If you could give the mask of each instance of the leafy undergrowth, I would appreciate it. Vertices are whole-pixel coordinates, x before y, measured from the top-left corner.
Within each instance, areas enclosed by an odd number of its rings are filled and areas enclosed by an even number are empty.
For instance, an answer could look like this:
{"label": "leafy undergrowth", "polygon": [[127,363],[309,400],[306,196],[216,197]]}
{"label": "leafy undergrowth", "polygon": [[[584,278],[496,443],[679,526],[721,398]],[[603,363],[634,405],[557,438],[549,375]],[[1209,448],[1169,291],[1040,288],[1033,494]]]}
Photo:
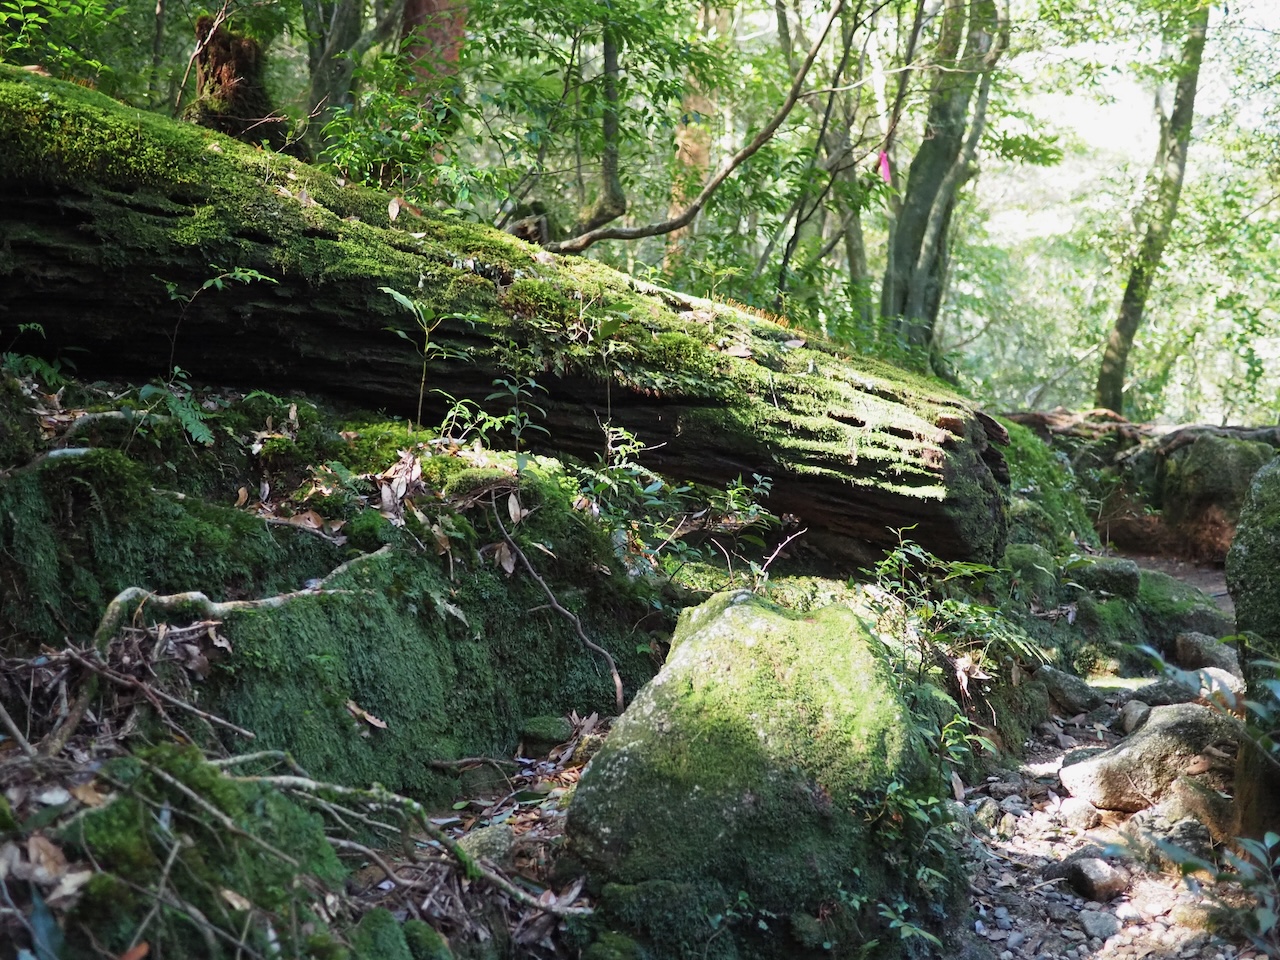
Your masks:
{"label": "leafy undergrowth", "polygon": [[[0,770],[6,789],[0,804],[0,891],[8,908],[0,925],[7,942],[42,958],[181,956],[278,956],[386,960],[504,955],[569,956],[567,930],[591,914],[581,879],[552,876],[567,798],[607,727],[597,716],[543,719],[542,727],[564,737],[543,760],[464,758],[450,764],[470,790],[449,809],[434,810],[380,787],[358,788],[316,781],[286,753],[269,750],[230,755],[213,734],[228,723],[193,706],[192,686],[205,666],[193,649],[226,647],[214,624],[204,623],[181,629],[127,627],[97,653],[73,648],[0,663],[1,688],[27,690],[28,713],[3,716],[9,732]],[[55,705],[69,701],[66,716]]]}
{"label": "leafy undergrowth", "polygon": [[[679,596],[662,570],[714,549],[686,544],[684,536],[729,533],[736,552],[769,516],[755,501],[768,481],[717,492],[669,483],[636,464],[637,443],[621,432],[606,432],[600,463],[572,465],[520,451],[518,416],[462,408],[439,430],[426,430],[373,414],[323,409],[303,399],[198,387],[177,375],[149,386],[6,380],[2,420],[9,442],[0,471],[0,613],[6,625],[0,668],[0,775],[9,803],[0,822],[6,933],[39,957],[144,956],[480,957],[511,949],[530,956],[568,956],[589,913],[578,878],[553,875],[563,805],[606,720],[655,671]],[[546,761],[508,760],[534,717],[564,717],[554,751]],[[468,851],[467,834],[511,830],[508,852]],[[516,432],[516,451],[495,450],[482,440]]]}

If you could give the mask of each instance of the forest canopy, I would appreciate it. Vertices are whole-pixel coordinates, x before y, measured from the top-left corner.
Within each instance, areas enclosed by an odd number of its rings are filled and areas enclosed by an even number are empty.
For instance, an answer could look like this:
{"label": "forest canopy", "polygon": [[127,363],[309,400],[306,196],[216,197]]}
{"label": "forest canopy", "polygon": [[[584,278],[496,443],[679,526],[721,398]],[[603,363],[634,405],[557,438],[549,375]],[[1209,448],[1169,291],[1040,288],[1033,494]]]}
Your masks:
{"label": "forest canopy", "polygon": [[90,86],[139,107],[187,118],[326,166],[344,181],[381,187],[407,207],[502,227],[559,252],[581,253],[663,286],[759,308],[856,352],[931,371],[995,408],[1106,406],[1135,419],[1274,422],[1280,414],[1276,218],[1280,217],[1275,49],[1280,15],[1267,0],[1226,4],[1189,0],[853,0],[681,4],[666,0],[511,0],[298,0],[210,5],[92,0],[54,4],[13,0],[0,4],[0,57]]}

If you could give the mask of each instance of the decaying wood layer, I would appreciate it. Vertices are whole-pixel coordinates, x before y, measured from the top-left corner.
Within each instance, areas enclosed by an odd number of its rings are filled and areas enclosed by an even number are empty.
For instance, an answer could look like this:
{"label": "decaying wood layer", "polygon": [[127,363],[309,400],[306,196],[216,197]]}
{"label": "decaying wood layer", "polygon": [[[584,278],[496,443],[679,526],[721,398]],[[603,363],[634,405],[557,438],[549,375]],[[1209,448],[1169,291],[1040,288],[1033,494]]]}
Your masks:
{"label": "decaying wood layer", "polygon": [[[756,473],[774,478],[770,509],[795,515],[812,531],[808,539],[836,558],[864,557],[865,545],[897,542],[893,528],[916,527],[910,536],[942,556],[993,558],[1003,549],[1005,464],[991,440],[1002,441],[1000,427],[937,385],[838,356],[835,349],[740,310],[646,287],[587,261],[551,256],[489,229],[400,213],[392,225],[385,197],[341,187],[332,177],[283,157],[256,152],[203,130],[161,121],[53,82],[0,73],[0,133],[14,146],[0,165],[0,308],[5,326],[39,322],[45,336],[24,338],[21,350],[73,358],[80,375],[149,379],[177,364],[206,382],[312,393],[411,416],[417,404],[421,359],[388,325],[416,334],[407,317],[379,287],[391,286],[427,301],[438,311],[471,314],[482,322],[446,321],[432,341],[470,359],[432,359],[427,383],[454,396],[483,400],[512,366],[539,362],[548,450],[592,459],[602,448],[601,422],[609,419],[657,447],[645,456],[651,466],[675,478],[718,484]],[[515,294],[529,291],[627,321],[616,342],[627,348],[616,362],[597,344],[571,363],[537,355],[559,349],[547,325],[566,324],[562,345],[577,343],[569,319],[531,308]],[[275,279],[200,293],[187,307],[170,297],[164,282],[189,295],[213,274],[232,267],[251,268]],[[119,142],[81,147],[76,136],[94,137],[93,125],[125,132]],[[687,352],[674,362],[657,348],[670,341]],[[447,403],[432,393],[428,405],[436,416]],[[701,326],[700,340],[679,333]]]}

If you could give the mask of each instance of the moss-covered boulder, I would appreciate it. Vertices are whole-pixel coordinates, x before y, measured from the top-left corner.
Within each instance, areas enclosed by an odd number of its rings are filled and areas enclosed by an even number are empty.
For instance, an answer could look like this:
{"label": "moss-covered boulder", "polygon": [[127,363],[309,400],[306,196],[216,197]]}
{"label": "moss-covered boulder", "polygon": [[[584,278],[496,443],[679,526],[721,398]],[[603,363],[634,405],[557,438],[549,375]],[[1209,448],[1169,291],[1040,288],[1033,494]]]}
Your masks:
{"label": "moss-covered boulder", "polygon": [[[1257,472],[1252,482],[1226,562],[1227,583],[1236,607],[1237,624],[1244,633],[1240,651],[1252,699],[1267,705],[1274,712],[1280,709],[1273,694],[1263,682],[1274,680],[1274,671],[1251,660],[1264,659],[1275,660],[1280,654],[1280,460],[1274,460]],[[1257,838],[1280,827],[1280,772],[1258,744],[1245,740],[1237,757],[1235,833]]]}
{"label": "moss-covered boulder", "polygon": [[1205,432],[1197,436],[1195,440],[1170,452],[1162,461],[1159,504],[1163,509],[1163,520],[1168,536],[1181,545],[1185,553],[1198,559],[1222,562],[1231,543],[1253,476],[1275,456],[1275,449],[1267,443],[1217,435]]}
{"label": "moss-covered boulder", "polygon": [[1280,641],[1280,460],[1275,460],[1257,472],[1250,487],[1247,500],[1242,510],[1236,536],[1226,560],[1227,583],[1236,609],[1237,624],[1241,630],[1254,631],[1262,637]]}
{"label": "moss-covered boulder", "polygon": [[[911,922],[927,927],[946,910],[947,886],[955,880],[944,850],[925,841],[915,814],[901,817],[906,809],[927,813],[935,785],[910,717],[887,671],[871,622],[844,606],[797,615],[747,593],[722,594],[683,614],[667,663],[630,705],[578,786],[566,824],[570,851],[602,889],[605,920],[629,930],[658,957],[856,957],[877,931],[877,904],[908,904]],[[935,867],[940,888],[923,890],[914,884],[922,865]],[[810,936],[816,920],[824,937]]]}
{"label": "moss-covered boulder", "polygon": [[1172,658],[1177,635],[1181,633],[1195,632],[1217,637],[1223,637],[1233,632],[1234,626],[1231,619],[1202,591],[1163,572],[1142,570],[1136,605],[1147,633],[1147,641],[1163,655]]}
{"label": "moss-covered boulder", "polygon": [[1009,445],[1005,453],[1010,475],[1009,542],[1015,544],[1039,544],[1058,556],[1074,552],[1080,542],[1096,547],[1098,539],[1070,462],[1065,456],[1053,450],[1030,429],[1013,421],[1001,420],[1009,435]]}
{"label": "moss-covered boulder", "polygon": [[1096,595],[1101,599],[1117,597],[1136,601],[1139,595],[1141,578],[1139,568],[1133,560],[1120,557],[1085,556],[1077,558],[1065,565],[1062,574],[1065,583],[1073,584]]}

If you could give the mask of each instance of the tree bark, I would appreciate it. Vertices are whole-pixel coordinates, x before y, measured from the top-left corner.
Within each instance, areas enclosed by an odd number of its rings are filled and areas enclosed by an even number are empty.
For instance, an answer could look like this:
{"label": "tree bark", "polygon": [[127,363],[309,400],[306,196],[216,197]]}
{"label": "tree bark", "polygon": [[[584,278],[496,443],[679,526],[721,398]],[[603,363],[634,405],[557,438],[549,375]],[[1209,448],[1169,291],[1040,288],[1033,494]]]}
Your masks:
{"label": "tree bark", "polygon": [[981,119],[969,123],[970,104],[981,77],[990,75],[1008,43],[1008,10],[997,10],[996,0],[945,0],[937,43],[932,60],[939,70],[930,92],[925,137],[910,166],[907,185],[900,210],[893,226],[881,299],[881,317],[896,329],[901,345],[925,351],[930,347],[944,288],[946,239],[957,193],[972,159],[966,157],[966,132],[981,134]]}
{"label": "tree bark", "polygon": [[1149,176],[1147,195],[1135,215],[1138,234],[1118,315],[1103,355],[1096,390],[1096,405],[1120,413],[1123,407],[1127,360],[1143,318],[1147,298],[1167,244],[1176,214],[1184,177],[1194,115],[1194,105],[1208,26],[1209,6],[1203,5],[1187,14],[1176,75],[1175,92],[1171,113],[1166,117],[1157,99],[1161,130],[1156,158]]}
{"label": "tree bark", "polygon": [[[428,363],[429,385],[483,403],[498,376],[531,375],[545,390],[547,451],[592,459],[602,446],[602,421],[630,429],[649,445],[648,465],[674,478],[717,484],[758,473],[774,480],[769,509],[796,515],[809,530],[804,542],[825,552],[843,573],[868,560],[867,545],[893,545],[898,527],[940,556],[994,559],[1003,551],[1005,464],[995,445],[1000,427],[944,389],[871,362],[850,360],[826,342],[797,345],[794,332],[737,309],[649,286],[587,261],[553,256],[488,227],[416,216],[402,207],[391,223],[387,195],[337,184],[333,175],[197,128],[129,109],[79,88],[0,67],[0,134],[11,147],[0,159],[0,312],[43,325],[46,356],[73,349],[79,376],[146,379],[163,373],[171,359],[205,382],[314,393],[412,417],[418,399],[421,357],[386,328],[417,334],[404,311],[379,288],[391,287],[453,316],[431,336],[445,352]],[[276,280],[204,291],[184,308],[166,291],[166,281],[189,294],[212,275],[233,267],[256,270]],[[78,136],[89,130],[121,133],[119,138]],[[429,393],[437,415],[450,405]]]}

